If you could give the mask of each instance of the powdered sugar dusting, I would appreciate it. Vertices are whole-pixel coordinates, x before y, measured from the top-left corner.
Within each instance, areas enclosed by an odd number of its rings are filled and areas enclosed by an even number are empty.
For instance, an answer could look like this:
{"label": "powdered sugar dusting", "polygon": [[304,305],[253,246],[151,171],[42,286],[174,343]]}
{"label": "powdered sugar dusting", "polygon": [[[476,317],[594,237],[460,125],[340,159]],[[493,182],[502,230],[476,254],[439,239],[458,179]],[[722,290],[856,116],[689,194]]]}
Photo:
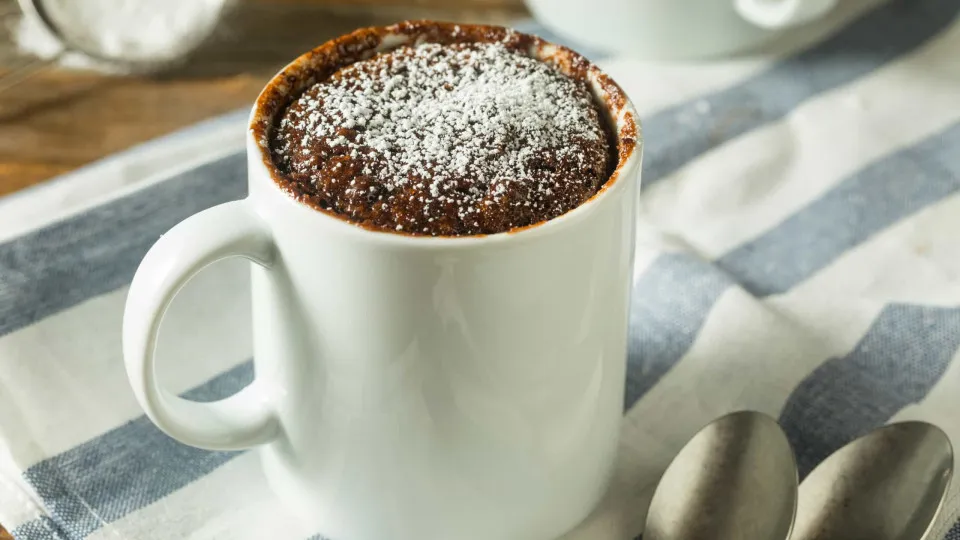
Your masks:
{"label": "powdered sugar dusting", "polygon": [[418,234],[465,234],[496,232],[549,219],[574,208],[592,195],[606,179],[610,159],[607,136],[585,83],[567,77],[550,66],[499,43],[476,43],[449,45],[427,43],[404,47],[343,68],[328,80],[311,87],[289,107],[280,122],[271,146],[278,167],[299,184],[304,194],[349,219]]}

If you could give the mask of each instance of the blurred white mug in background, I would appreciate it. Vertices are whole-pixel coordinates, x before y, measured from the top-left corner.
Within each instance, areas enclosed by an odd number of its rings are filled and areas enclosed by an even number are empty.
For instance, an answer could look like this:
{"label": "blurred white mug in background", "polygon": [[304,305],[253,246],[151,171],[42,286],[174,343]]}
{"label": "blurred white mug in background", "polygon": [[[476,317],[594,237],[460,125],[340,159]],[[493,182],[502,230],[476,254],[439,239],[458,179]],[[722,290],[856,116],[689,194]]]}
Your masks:
{"label": "blurred white mug in background", "polygon": [[670,59],[708,58],[740,53],[768,41],[788,27],[804,24],[819,18],[835,6],[838,0],[526,0],[530,9],[541,22],[554,31],[581,44],[609,52],[647,58]]}

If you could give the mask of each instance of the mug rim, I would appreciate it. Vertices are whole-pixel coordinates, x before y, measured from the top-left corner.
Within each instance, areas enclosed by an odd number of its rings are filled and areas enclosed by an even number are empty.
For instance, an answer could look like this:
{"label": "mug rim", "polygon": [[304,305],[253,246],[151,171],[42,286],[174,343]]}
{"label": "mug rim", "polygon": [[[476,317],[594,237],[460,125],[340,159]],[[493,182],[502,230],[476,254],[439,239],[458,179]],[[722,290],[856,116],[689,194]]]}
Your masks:
{"label": "mug rim", "polygon": [[[642,155],[642,130],[638,114],[624,91],[613,79],[585,57],[566,47],[554,44],[537,36],[523,33],[501,26],[474,24],[459,24],[417,19],[386,26],[361,28],[328,41],[296,58],[270,79],[260,93],[250,113],[248,124],[248,143],[254,147],[270,183],[292,205],[343,225],[364,236],[371,234],[403,243],[450,245],[508,241],[538,236],[548,233],[588,215],[603,201],[622,189],[632,179]],[[284,177],[274,164],[269,148],[269,140],[276,116],[284,110],[299,92],[340,68],[378,53],[411,43],[433,42],[448,43],[457,42],[504,41],[513,40],[528,48],[531,56],[555,66],[568,75],[579,77],[587,81],[615,135],[618,163],[602,186],[589,198],[574,208],[554,218],[496,233],[484,234],[431,236],[377,228],[352,221],[332,211],[320,208],[301,199],[283,187]]]}

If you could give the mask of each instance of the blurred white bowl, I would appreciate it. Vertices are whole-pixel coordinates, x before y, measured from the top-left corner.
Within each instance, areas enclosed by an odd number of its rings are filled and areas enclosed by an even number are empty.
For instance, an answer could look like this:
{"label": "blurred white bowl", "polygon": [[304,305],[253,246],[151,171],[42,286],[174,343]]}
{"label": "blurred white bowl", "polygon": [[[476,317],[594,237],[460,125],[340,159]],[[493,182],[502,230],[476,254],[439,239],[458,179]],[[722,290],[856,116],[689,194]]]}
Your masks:
{"label": "blurred white bowl", "polygon": [[603,50],[645,58],[674,59],[706,58],[730,55],[755,47],[789,27],[806,23],[822,16],[833,8],[837,0],[525,0],[538,20],[555,32],[585,45]]}

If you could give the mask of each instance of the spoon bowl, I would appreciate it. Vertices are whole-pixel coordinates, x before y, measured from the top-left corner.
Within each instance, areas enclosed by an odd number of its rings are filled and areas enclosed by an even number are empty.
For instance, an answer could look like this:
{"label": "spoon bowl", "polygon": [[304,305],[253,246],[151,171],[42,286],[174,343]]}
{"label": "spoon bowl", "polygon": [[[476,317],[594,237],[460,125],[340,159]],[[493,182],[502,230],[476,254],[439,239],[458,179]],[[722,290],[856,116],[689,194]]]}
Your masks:
{"label": "spoon bowl", "polygon": [[785,434],[774,419],[761,413],[743,411],[721,417],[705,427],[688,442],[666,470],[654,494],[647,517],[643,540],[784,540],[789,537],[796,509],[798,493],[798,478],[794,456]]}
{"label": "spoon bowl", "polygon": [[845,446],[822,463],[803,481],[800,490],[794,540],[921,540],[929,538],[933,524],[944,502],[953,470],[953,451],[948,437],[938,427],[922,422],[903,422],[889,425],[874,431]]}

